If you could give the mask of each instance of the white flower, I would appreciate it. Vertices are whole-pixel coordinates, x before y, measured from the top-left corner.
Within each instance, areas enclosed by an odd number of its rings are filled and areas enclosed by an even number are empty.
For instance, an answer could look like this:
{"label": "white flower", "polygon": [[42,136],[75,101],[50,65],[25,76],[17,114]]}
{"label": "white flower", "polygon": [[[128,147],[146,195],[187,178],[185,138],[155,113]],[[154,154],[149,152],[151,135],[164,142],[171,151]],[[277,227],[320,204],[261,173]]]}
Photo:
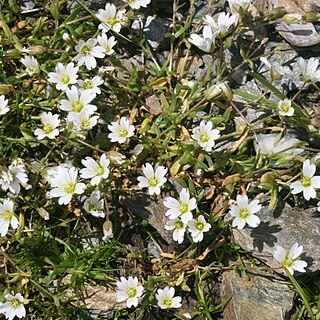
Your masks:
{"label": "white flower", "polygon": [[291,100],[287,99],[283,99],[285,100],[280,101],[277,106],[278,110],[278,113],[283,116],[293,116],[294,112],[294,108],[291,105]]}
{"label": "white flower", "polygon": [[129,120],[122,116],[119,122],[112,122],[111,125],[108,125],[108,129],[112,132],[107,136],[112,140],[109,141],[114,142],[124,143],[128,137],[130,137],[134,135],[135,128],[134,126],[129,124]]}
{"label": "white flower", "polygon": [[49,193],[50,197],[55,197],[59,198],[58,203],[61,205],[70,203],[71,199],[74,194],[82,194],[85,189],[85,183],[77,183],[78,177],[78,171],[75,167],[67,168],[60,166],[57,170],[56,176],[50,180],[51,183],[54,188]]}
{"label": "white flower", "polygon": [[140,9],[140,7],[147,7],[147,6],[150,2],[152,0],[122,0],[127,3],[128,3],[129,6],[133,9]]}
{"label": "white flower", "polygon": [[72,86],[71,89],[66,89],[66,94],[68,98],[69,99],[64,99],[60,100],[61,110],[68,111],[68,120],[73,120],[75,115],[80,113],[81,111],[85,110],[91,114],[92,114],[97,110],[97,106],[93,105],[89,103],[95,98],[95,94],[89,93],[85,91],[79,91],[76,86]]}
{"label": "white flower", "polygon": [[56,89],[59,90],[64,91],[69,88],[68,87],[69,85],[77,83],[77,79],[78,77],[77,73],[79,69],[79,67],[78,66],[74,66],[74,62],[71,62],[66,66],[59,62],[55,68],[55,72],[51,72],[48,74],[48,78],[47,80],[52,83],[56,83]]}
{"label": "white flower", "polygon": [[4,95],[0,95],[0,115],[3,115],[9,112],[10,110],[11,109],[7,106],[8,104],[8,100],[4,98],[6,97]]}
{"label": "white flower", "polygon": [[100,36],[99,34],[97,37],[98,42],[100,46],[104,48],[104,53],[107,55],[112,55],[114,52],[113,48],[117,43],[114,36],[112,36],[108,38],[106,34],[104,33]]}
{"label": "white flower", "polygon": [[158,289],[156,294],[156,298],[158,302],[158,306],[162,309],[175,308],[179,308],[183,305],[181,304],[182,298],[178,296],[174,298],[175,293],[175,289],[173,287],[169,287],[167,286],[163,289]]}
{"label": "white flower", "polygon": [[206,121],[202,120],[199,127],[193,129],[193,134],[190,136],[199,143],[198,144],[206,151],[211,153],[212,149],[215,145],[215,140],[220,137],[220,131],[216,129],[212,129],[213,125],[211,121]]}
{"label": "white flower", "polygon": [[166,197],[163,203],[166,208],[170,209],[166,212],[166,216],[168,216],[170,220],[171,219],[175,219],[179,217],[184,223],[188,223],[191,219],[192,221],[193,216],[191,212],[193,210],[197,207],[196,199],[194,198],[190,198],[190,194],[188,190],[184,188],[185,189],[182,189],[179,195],[179,200],[174,199],[176,198],[170,197]]}
{"label": "white flower", "polygon": [[316,189],[320,188],[320,176],[314,176],[316,171],[316,166],[313,164],[311,164],[309,159],[303,162],[302,176],[300,180],[291,183],[290,188],[294,190],[291,191],[292,194],[297,194],[303,191],[303,195],[306,200],[310,200],[310,198],[316,198],[316,193],[315,189]]}
{"label": "white flower", "polygon": [[99,116],[91,116],[91,114],[90,112],[86,110],[83,110],[79,113],[75,113],[72,117],[71,122],[76,126],[78,130],[82,130],[86,131],[90,130],[96,125],[99,118]]}
{"label": "white flower", "polygon": [[191,34],[188,40],[191,43],[200,49],[205,52],[209,52],[213,51],[215,39],[218,33],[218,32],[213,33],[213,31],[211,27],[207,25],[203,27],[202,36],[202,37],[197,34]]}
{"label": "white flower", "polygon": [[100,192],[97,190],[96,190],[92,192],[89,198],[88,197],[84,203],[83,207],[86,212],[91,214],[96,217],[99,217],[104,218],[105,216],[104,200],[101,196]]}
{"label": "white flower", "polygon": [[78,82],[77,83],[81,91],[84,91],[90,94],[98,95],[101,94],[101,90],[100,90],[99,86],[104,83],[103,79],[102,78],[98,76],[94,76],[92,79],[78,80]]}
{"label": "white flower", "polygon": [[237,12],[246,11],[247,11],[250,5],[251,1],[252,0],[227,0],[229,3],[230,8]]}
{"label": "white flower", "polygon": [[14,295],[8,294],[5,295],[6,302],[4,303],[0,303],[0,313],[4,314],[7,320],[12,320],[16,317],[21,318],[26,316],[26,311],[24,305],[24,300],[23,296],[19,293],[18,293]]}
{"label": "white flower", "polygon": [[91,38],[86,41],[82,40],[75,46],[75,50],[79,53],[73,58],[77,62],[78,66],[82,66],[84,64],[89,71],[97,66],[96,58],[103,58],[105,54],[104,53],[104,48],[96,45],[97,43],[97,39],[95,39]]}
{"label": "white flower", "polygon": [[192,220],[188,222],[188,228],[191,233],[192,238],[195,243],[200,242],[203,240],[203,233],[209,231],[209,230],[211,227],[212,226],[208,223],[206,221],[202,214],[196,219],[192,219]]}
{"label": "white flower", "polygon": [[287,268],[291,275],[293,275],[294,271],[295,270],[301,272],[305,272],[305,268],[307,267],[307,263],[304,261],[299,259],[299,257],[303,251],[303,247],[298,245],[298,243],[295,243],[291,248],[288,254],[285,249],[281,246],[277,245],[273,254],[274,259],[285,267]]}
{"label": "white flower", "polygon": [[262,155],[266,155],[271,156],[271,155],[284,156],[295,156],[303,152],[303,149],[296,148],[296,145],[301,142],[301,141],[289,134],[285,135],[279,139],[279,134],[273,133],[269,134],[256,134],[256,139],[254,142],[254,147],[256,152]]}
{"label": "white flower", "polygon": [[175,218],[177,219],[173,219],[166,222],[165,229],[168,230],[173,230],[173,240],[178,242],[180,244],[183,242],[187,224],[183,222],[180,218]]}
{"label": "white flower", "polygon": [[126,300],[127,307],[129,308],[132,306],[137,307],[139,302],[138,299],[142,294],[144,289],[142,285],[139,285],[138,278],[136,277],[129,276],[129,278],[127,279],[123,277],[120,278],[120,281],[117,281],[117,286],[118,288],[116,292],[116,298],[117,302],[121,302]]}
{"label": "white flower", "polygon": [[50,112],[46,113],[47,112],[43,112],[41,115],[41,120],[43,128],[41,129],[39,128],[34,131],[34,133],[37,137],[38,141],[46,137],[50,139],[54,139],[58,134],[59,136],[59,131],[57,128],[60,124],[59,115],[54,115]]}
{"label": "white flower", "polygon": [[231,13],[228,13],[223,12],[218,15],[217,22],[210,16],[206,15],[204,19],[207,24],[211,27],[213,34],[214,34],[218,33],[220,37],[222,37],[226,35],[230,27],[235,24],[236,20],[236,16],[232,15],[229,14]]}
{"label": "white flower", "polygon": [[147,187],[149,195],[155,194],[158,195],[160,194],[160,188],[167,180],[165,177],[167,170],[165,167],[161,166],[157,167],[155,171],[150,163],[146,163],[146,164],[142,166],[142,169],[144,176],[141,176],[137,177],[138,182],[139,180],[138,187],[143,188]]}
{"label": "white flower", "polygon": [[303,59],[304,58],[299,59],[298,64],[300,65],[301,71],[301,76],[303,81],[314,82],[320,81],[320,68],[318,68],[319,64],[319,60],[313,57],[312,57],[307,61]]}
{"label": "white flower", "polygon": [[21,14],[22,13],[26,11],[32,10],[35,6],[35,2],[33,1],[24,1],[21,6],[21,12],[22,10]]}
{"label": "white flower", "polygon": [[39,65],[37,59],[32,56],[26,56],[25,58],[21,58],[21,62],[26,68],[26,70],[27,74],[31,76],[35,74],[40,73],[40,70]]}
{"label": "white flower", "polygon": [[2,204],[1,202],[0,205],[0,234],[3,238],[7,233],[10,224],[13,229],[17,229],[18,225],[19,227],[19,222],[17,218],[15,217],[14,212],[14,206],[13,202],[9,199],[5,199]]}
{"label": "white flower", "polygon": [[257,227],[260,223],[260,219],[254,214],[261,210],[261,205],[259,204],[259,200],[254,200],[249,203],[247,195],[237,195],[236,202],[231,204],[229,214],[234,217],[232,225],[234,227],[238,227],[238,229],[243,229],[246,223],[253,228]]}
{"label": "white flower", "polygon": [[117,7],[113,4],[107,3],[105,7],[105,9],[99,9],[97,14],[96,15],[98,19],[102,22],[98,27],[100,30],[101,28],[103,32],[107,32],[111,29],[116,32],[119,33],[121,29],[121,22],[125,13],[125,10],[119,10],[117,13]]}
{"label": "white flower", "polygon": [[109,167],[110,161],[106,158],[106,154],[103,154],[100,159],[99,162],[95,161],[94,159],[90,157],[86,157],[85,159],[81,161],[85,168],[81,169],[80,172],[80,176],[85,179],[91,179],[91,182],[90,182],[92,186],[98,185],[101,181],[102,179],[106,179],[108,177],[109,173]]}
{"label": "white flower", "polygon": [[25,172],[25,167],[21,160],[16,158],[8,168],[3,167],[1,170],[0,177],[0,184],[2,189],[5,190],[9,189],[9,191],[15,194],[19,194],[21,189],[20,185],[21,185],[25,186],[28,180],[27,174]]}

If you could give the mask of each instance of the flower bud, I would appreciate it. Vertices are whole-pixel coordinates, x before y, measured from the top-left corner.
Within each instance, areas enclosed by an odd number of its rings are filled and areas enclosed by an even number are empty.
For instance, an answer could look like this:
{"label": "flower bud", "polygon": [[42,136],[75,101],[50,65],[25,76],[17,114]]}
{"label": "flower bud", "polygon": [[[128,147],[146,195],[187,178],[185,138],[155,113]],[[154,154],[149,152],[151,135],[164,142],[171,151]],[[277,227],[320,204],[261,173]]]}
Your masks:
{"label": "flower bud", "polygon": [[310,23],[316,22],[320,20],[320,14],[316,12],[307,12],[304,17],[305,21],[308,22],[312,22]]}
{"label": "flower bud", "polygon": [[0,84],[0,93],[1,95],[5,95],[9,93],[13,90],[13,86],[12,85]]}
{"label": "flower bud", "polygon": [[272,80],[273,81],[280,80],[282,78],[283,74],[278,71],[274,66],[271,66],[270,71],[270,76]]}
{"label": "flower bud", "polygon": [[5,55],[11,59],[20,59],[21,55],[21,53],[19,49],[10,49],[6,51]]}
{"label": "flower bud", "polygon": [[285,14],[282,19],[284,20],[282,21],[288,24],[294,24],[301,23],[302,21],[302,16],[300,14],[296,13],[287,13],[289,14]]}
{"label": "flower bud", "polygon": [[108,220],[104,222],[103,227],[103,231],[104,235],[102,239],[103,241],[107,242],[112,238],[113,238],[114,234],[113,236],[113,226],[111,221],[109,220]]}
{"label": "flower bud", "polygon": [[271,11],[268,15],[268,17],[273,18],[271,19],[275,19],[283,17],[287,12],[285,8],[283,7],[277,7]]}
{"label": "flower bud", "polygon": [[205,91],[204,95],[207,100],[211,100],[214,99],[222,94],[229,100],[232,100],[233,96],[232,90],[229,87],[226,82],[222,82],[224,83],[219,83],[212,86],[208,89]]}
{"label": "flower bud", "polygon": [[32,46],[27,49],[24,49],[25,52],[31,55],[34,55],[41,54],[46,51],[46,48],[45,47],[40,45],[35,45],[37,46]]}

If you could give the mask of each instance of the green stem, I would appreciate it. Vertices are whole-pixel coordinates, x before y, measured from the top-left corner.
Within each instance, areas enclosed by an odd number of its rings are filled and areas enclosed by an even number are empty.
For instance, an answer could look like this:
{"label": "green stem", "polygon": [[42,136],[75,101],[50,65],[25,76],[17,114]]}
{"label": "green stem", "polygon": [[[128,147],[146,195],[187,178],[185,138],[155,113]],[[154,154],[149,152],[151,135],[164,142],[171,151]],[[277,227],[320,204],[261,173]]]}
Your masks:
{"label": "green stem", "polygon": [[315,319],[314,315],[313,314],[311,306],[308,301],[307,297],[305,295],[303,290],[299,284],[291,274],[288,269],[284,266],[283,267],[283,268],[286,274],[289,278],[291,282],[302,299],[303,303],[309,314],[311,318],[311,319]]}

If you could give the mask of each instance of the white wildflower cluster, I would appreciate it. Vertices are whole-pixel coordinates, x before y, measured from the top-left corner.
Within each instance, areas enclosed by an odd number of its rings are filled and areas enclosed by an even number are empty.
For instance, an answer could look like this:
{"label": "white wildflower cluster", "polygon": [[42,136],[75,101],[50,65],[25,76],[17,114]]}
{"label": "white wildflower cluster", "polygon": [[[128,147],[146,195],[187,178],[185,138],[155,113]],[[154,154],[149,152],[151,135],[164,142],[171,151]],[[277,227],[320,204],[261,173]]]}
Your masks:
{"label": "white wildflower cluster", "polygon": [[[237,13],[235,15],[231,13],[221,12],[214,16],[214,17],[207,15],[204,18],[204,26],[202,30],[202,36],[194,33],[189,36],[189,42],[197,47],[201,50],[205,52],[212,52],[215,48],[215,44],[216,38],[223,38],[227,36],[229,32],[232,27],[236,26],[238,20]],[[244,6],[242,5],[236,6],[232,6],[230,1],[230,7],[239,9],[239,8]]]}
{"label": "white wildflower cluster", "polygon": [[173,231],[173,239],[180,244],[183,242],[185,233],[187,229],[191,234],[192,238],[195,243],[203,241],[204,232],[208,232],[211,227],[210,223],[207,223],[203,215],[199,215],[196,219],[193,216],[192,211],[197,208],[197,203],[195,198],[190,198],[190,192],[186,189],[182,189],[179,195],[179,199],[178,200],[172,197],[166,197],[164,201],[164,206],[169,209],[166,213],[169,219],[164,228],[167,230]]}
{"label": "white wildflower cluster", "polygon": [[[121,276],[120,281],[117,281],[117,285],[116,298],[117,302],[121,302],[126,301],[126,305],[128,308],[132,307],[137,307],[139,303],[139,299],[143,294],[144,288],[139,282],[138,278],[130,276],[127,278]],[[180,308],[182,306],[181,304],[182,298],[178,296],[175,296],[175,288],[167,286],[163,289],[158,289],[155,295],[157,301],[157,305],[162,309]]]}

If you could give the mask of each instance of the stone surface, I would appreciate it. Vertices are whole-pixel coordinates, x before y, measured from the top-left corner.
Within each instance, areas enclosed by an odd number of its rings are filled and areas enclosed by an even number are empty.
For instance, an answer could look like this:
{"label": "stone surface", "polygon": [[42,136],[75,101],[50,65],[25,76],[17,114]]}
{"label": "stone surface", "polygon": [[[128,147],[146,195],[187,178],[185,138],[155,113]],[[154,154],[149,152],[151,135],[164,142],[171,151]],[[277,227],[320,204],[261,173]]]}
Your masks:
{"label": "stone surface", "polygon": [[312,23],[300,24],[293,24],[279,23],[276,27],[276,29],[283,38],[288,41],[291,45],[299,47],[307,47],[319,44],[320,42],[320,34],[316,30]]}
{"label": "stone surface", "polygon": [[143,30],[146,37],[146,38],[150,44],[153,49],[158,50],[163,41],[165,33],[168,32],[169,28],[169,22],[163,19],[158,17],[148,16]]}
{"label": "stone surface", "polygon": [[146,98],[146,105],[150,114],[157,115],[159,115],[162,111],[162,106],[158,97],[156,96],[158,95],[152,95]]}
{"label": "stone surface", "polygon": [[285,282],[281,282],[269,274],[259,274],[256,269],[249,273],[249,279],[241,278],[237,272],[231,270],[223,273],[221,291],[222,299],[230,299],[224,311],[224,320],[273,320],[278,319],[287,320],[291,319],[290,311],[292,307],[293,298],[294,294],[290,290]]}
{"label": "stone surface", "polygon": [[304,1],[298,0],[254,0],[253,3],[255,7],[261,11],[265,11],[269,13],[271,11],[275,8],[279,7],[283,7],[288,11],[286,12],[298,13],[302,14],[305,12],[314,11],[319,9],[320,7],[320,0],[302,0]]}
{"label": "stone surface", "polygon": [[[277,273],[283,271],[273,257],[273,253],[276,245],[280,245],[288,251],[295,242],[303,246],[303,252],[301,258],[309,264],[306,270],[307,273],[314,272],[320,269],[320,215],[316,208],[306,209],[292,208],[288,206],[281,208],[278,206],[273,212],[269,211],[264,206],[258,214],[261,220],[260,226],[253,229],[246,226],[243,230],[233,229],[235,243],[255,257],[261,260],[271,267],[276,269]],[[263,205],[267,206],[269,204],[265,203]]]}
{"label": "stone surface", "polygon": [[[283,38],[288,41],[291,45],[299,47],[307,47],[319,44],[320,42],[320,36],[312,23],[300,24],[287,24],[282,22],[276,25],[276,29]],[[320,7],[320,0],[307,0],[303,1],[295,0],[255,0],[253,3],[256,8],[261,12],[265,13],[265,14],[270,12],[274,9],[278,7],[284,7],[288,13],[297,13],[301,15],[307,12],[314,11],[318,11]]]}

